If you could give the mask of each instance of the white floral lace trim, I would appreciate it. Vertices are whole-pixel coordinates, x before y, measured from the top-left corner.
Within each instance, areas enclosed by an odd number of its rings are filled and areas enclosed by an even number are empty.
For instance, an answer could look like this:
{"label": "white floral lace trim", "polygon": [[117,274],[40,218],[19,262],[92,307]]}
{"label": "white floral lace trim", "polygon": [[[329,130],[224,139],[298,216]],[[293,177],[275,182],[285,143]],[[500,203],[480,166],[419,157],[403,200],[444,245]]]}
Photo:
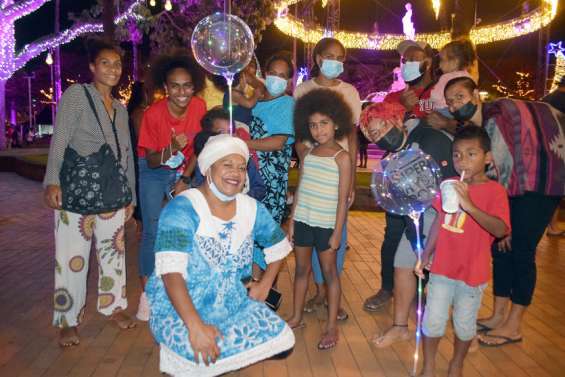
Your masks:
{"label": "white floral lace trim", "polygon": [[265,257],[265,262],[268,264],[272,263],[285,258],[292,250],[292,246],[289,241],[285,236],[281,241],[276,244],[264,249]]}
{"label": "white floral lace trim", "polygon": [[286,325],[284,330],[275,338],[248,351],[217,361],[216,363],[206,367],[203,363],[197,364],[182,357],[177,354],[164,345],[160,344],[160,371],[176,377],[202,377],[217,376],[232,371],[240,369],[283,352],[292,348],[295,343],[295,339],[293,331]]}
{"label": "white floral lace trim", "polygon": [[187,253],[174,251],[162,251],[156,253],[155,262],[155,272],[157,276],[161,276],[165,274],[172,273],[180,273],[186,281],[187,275],[188,257],[189,257]]}

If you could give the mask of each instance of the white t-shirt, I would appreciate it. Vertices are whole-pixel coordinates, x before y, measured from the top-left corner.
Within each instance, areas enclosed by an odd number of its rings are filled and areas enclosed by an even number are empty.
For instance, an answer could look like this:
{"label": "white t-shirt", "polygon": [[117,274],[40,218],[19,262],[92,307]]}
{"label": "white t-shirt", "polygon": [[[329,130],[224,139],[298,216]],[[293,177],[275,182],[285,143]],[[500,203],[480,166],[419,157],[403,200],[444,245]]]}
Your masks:
{"label": "white t-shirt", "polygon": [[[339,80],[339,84],[331,87],[317,84],[313,78],[304,82],[295,88],[293,95],[296,100],[298,99],[312,90],[321,88],[335,91],[343,95],[344,99],[351,109],[353,116],[352,122],[356,125],[358,124],[361,112],[361,102],[359,94],[356,88],[350,84]],[[337,141],[344,149],[349,150],[347,141],[347,137],[342,140]]]}

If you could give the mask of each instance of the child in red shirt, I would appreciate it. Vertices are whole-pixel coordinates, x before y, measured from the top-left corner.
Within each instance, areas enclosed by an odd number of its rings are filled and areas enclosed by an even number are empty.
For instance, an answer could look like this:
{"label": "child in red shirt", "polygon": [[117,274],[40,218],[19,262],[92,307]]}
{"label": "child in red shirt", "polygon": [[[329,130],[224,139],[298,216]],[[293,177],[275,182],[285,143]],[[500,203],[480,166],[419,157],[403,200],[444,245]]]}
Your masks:
{"label": "child in red shirt", "polygon": [[472,340],[476,334],[476,321],[481,302],[482,294],[490,276],[491,245],[496,238],[502,238],[510,232],[509,207],[507,194],[503,186],[487,177],[485,173],[485,166],[491,163],[490,140],[485,130],[476,126],[466,126],[457,133],[453,142],[453,161],[456,171],[464,177],[464,181],[455,181],[454,187],[459,203],[459,209],[453,215],[443,211],[440,197],[433,205],[439,213],[431,228],[428,241],[422,256],[422,263],[416,266],[416,274],[423,277],[422,270],[429,262],[433,253],[427,299],[423,322],[423,340],[424,362],[422,376],[433,376],[435,367],[435,355],[449,317],[449,308],[453,306],[454,342],[454,352],[449,367],[449,376],[462,376],[463,363]]}

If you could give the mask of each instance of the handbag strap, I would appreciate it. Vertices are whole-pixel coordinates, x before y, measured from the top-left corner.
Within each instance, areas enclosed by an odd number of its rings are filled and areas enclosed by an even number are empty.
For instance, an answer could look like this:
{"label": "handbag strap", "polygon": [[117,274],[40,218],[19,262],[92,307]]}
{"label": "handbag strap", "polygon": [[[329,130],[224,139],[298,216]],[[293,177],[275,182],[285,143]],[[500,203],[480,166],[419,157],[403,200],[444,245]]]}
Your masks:
{"label": "handbag strap", "polygon": [[[91,108],[94,114],[96,119],[105,141],[106,141],[105,133],[104,133],[102,125],[98,116],[96,108],[92,97],[88,90],[87,91],[86,85],[83,85],[83,88],[88,101]],[[117,151],[118,157],[118,162],[121,162],[121,150],[118,137],[117,132],[115,125],[116,115],[116,111],[114,108],[114,112],[112,120],[112,130],[114,134]]]}

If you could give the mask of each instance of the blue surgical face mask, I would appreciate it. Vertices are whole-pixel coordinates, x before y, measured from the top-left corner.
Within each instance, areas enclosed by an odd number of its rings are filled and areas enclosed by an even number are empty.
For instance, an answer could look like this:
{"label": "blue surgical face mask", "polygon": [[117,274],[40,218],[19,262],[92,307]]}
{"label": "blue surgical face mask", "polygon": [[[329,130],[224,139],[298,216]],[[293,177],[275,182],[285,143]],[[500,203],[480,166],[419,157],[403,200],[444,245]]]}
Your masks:
{"label": "blue surgical face mask", "polygon": [[403,64],[401,70],[402,77],[405,82],[411,82],[421,77],[423,74],[420,70],[420,66],[421,62],[414,61],[410,61]]}
{"label": "blue surgical face mask", "polygon": [[320,72],[328,79],[334,79],[338,77],[344,71],[344,67],[343,63],[337,60],[323,59],[322,64],[320,68]]}
{"label": "blue surgical face mask", "polygon": [[161,165],[163,165],[167,166],[172,169],[176,169],[181,166],[184,160],[184,156],[182,152],[180,151],[179,151],[175,154],[170,156],[170,158]]}
{"label": "blue surgical face mask", "polygon": [[229,202],[235,199],[237,195],[234,195],[230,196],[223,193],[219,190],[213,181],[210,175],[210,173],[208,173],[207,180],[208,185],[211,191],[216,198],[223,202]]}
{"label": "blue surgical face mask", "polygon": [[271,75],[267,75],[266,78],[265,85],[267,89],[267,90],[272,97],[276,97],[284,93],[286,89],[287,85],[287,80],[284,79],[277,76]]}

